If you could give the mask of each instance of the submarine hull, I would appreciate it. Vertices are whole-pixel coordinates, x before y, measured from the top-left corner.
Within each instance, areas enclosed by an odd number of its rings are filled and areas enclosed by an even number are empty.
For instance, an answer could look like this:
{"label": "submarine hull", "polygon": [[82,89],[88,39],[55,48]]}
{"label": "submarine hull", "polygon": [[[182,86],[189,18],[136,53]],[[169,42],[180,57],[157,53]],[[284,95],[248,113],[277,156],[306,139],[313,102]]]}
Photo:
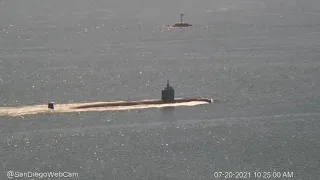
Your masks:
{"label": "submarine hull", "polygon": [[67,113],[93,112],[116,111],[132,110],[136,109],[159,108],[179,107],[186,106],[194,106],[207,104],[219,101],[206,98],[192,98],[188,99],[184,99],[174,99],[174,101],[169,103],[158,99],[148,100],[133,101],[125,102],[127,101],[107,102],[95,102],[64,104],[55,104],[54,109],[48,108],[48,105],[36,105],[16,107],[0,107],[0,117],[15,116],[21,116],[42,114],[49,114],[56,113],[60,114]]}
{"label": "submarine hull", "polygon": [[201,101],[209,103],[215,102],[214,101],[213,99],[205,98],[188,98],[182,99],[182,98],[180,99],[175,99],[174,101],[170,102],[166,102],[162,100],[144,100],[138,101],[120,102],[114,102],[98,103],[82,105],[74,107],[74,109],[94,108],[99,107],[106,107],[123,106],[127,106],[144,105],[161,104],[165,104],[182,103],[196,101]]}

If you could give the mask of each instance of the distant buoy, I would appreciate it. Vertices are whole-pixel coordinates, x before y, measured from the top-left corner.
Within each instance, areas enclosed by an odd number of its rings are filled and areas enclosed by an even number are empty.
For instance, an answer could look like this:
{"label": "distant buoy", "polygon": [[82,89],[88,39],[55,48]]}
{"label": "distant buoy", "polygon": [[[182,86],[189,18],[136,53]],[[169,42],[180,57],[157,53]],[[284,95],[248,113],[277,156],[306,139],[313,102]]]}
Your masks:
{"label": "distant buoy", "polygon": [[49,103],[48,104],[48,108],[50,109],[54,109],[54,104],[55,103],[51,102]]}
{"label": "distant buoy", "polygon": [[171,27],[182,27],[180,28],[185,27],[189,27],[194,25],[187,23],[183,22],[183,15],[185,14],[180,14],[180,22],[178,22]]}

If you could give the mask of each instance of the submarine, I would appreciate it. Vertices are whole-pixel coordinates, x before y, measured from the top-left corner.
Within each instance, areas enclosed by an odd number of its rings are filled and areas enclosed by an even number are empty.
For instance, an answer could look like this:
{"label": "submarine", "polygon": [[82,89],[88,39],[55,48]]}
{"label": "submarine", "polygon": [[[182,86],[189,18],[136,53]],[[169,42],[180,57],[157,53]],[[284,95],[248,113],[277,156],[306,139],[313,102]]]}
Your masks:
{"label": "submarine", "polygon": [[[147,105],[155,105],[166,104],[183,103],[195,101],[200,101],[208,103],[213,103],[214,101],[213,99],[207,98],[175,98],[175,91],[173,87],[169,85],[169,80],[167,80],[167,85],[161,92],[161,99],[142,100],[134,101],[107,102],[89,103],[85,103],[85,104],[72,107],[72,109],[84,109],[89,108],[110,107],[121,107],[128,106]],[[53,102],[49,102],[51,103],[48,103],[48,108],[53,110],[54,106]]]}
{"label": "submarine", "polygon": [[184,14],[180,14],[180,22],[178,22],[171,27],[189,27],[194,25],[187,23],[183,22],[183,18]]}
{"label": "submarine", "polygon": [[216,99],[204,98],[175,98],[175,91],[173,87],[169,85],[169,80],[167,80],[167,85],[161,92],[161,98],[157,99],[150,99],[131,101],[108,101],[100,102],[102,101],[94,102],[85,102],[62,104],[56,104],[53,102],[48,102],[47,105],[34,105],[15,107],[0,107],[0,117],[5,116],[22,116],[28,115],[47,114],[56,113],[60,114],[65,113],[95,112],[114,111],[128,111],[137,109],[158,108],[165,108],[195,106],[218,102],[220,101]]}

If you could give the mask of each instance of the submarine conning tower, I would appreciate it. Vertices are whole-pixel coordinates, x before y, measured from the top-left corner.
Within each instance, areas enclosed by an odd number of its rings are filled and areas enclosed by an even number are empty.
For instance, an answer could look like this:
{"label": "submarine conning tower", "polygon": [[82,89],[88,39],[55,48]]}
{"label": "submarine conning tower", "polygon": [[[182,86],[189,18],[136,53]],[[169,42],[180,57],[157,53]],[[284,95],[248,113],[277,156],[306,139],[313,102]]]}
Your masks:
{"label": "submarine conning tower", "polygon": [[162,101],[166,103],[173,103],[175,101],[174,94],[174,90],[169,84],[169,80],[167,80],[167,85],[164,89],[163,91],[162,89]]}

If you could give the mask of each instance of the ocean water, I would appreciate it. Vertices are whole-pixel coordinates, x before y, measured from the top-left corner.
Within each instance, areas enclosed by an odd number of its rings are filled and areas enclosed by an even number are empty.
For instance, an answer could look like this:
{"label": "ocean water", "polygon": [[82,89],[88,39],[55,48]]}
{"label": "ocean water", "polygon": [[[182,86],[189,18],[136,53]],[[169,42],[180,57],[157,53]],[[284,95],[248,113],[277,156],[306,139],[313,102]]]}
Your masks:
{"label": "ocean water", "polygon": [[[50,101],[61,103],[119,100],[134,100],[158,98],[168,78],[175,89],[177,97],[207,97],[219,99],[220,102],[202,106],[165,109],[154,109],[117,112],[94,112],[40,116],[0,117],[0,179],[7,179],[7,172],[74,172],[79,174],[72,179],[171,179],[236,179],[236,177],[217,177],[217,172],[251,172],[251,179],[266,179],[269,172],[293,172],[294,178],[276,177],[272,179],[320,179],[320,134],[319,130],[320,110],[320,59],[320,0],[200,0],[196,1],[96,0],[40,0],[0,0],[0,107],[45,104]],[[164,28],[168,24],[178,22],[180,13],[185,13],[184,20],[195,25],[194,28],[176,29]],[[254,172],[261,172],[263,176],[259,178]]]}

